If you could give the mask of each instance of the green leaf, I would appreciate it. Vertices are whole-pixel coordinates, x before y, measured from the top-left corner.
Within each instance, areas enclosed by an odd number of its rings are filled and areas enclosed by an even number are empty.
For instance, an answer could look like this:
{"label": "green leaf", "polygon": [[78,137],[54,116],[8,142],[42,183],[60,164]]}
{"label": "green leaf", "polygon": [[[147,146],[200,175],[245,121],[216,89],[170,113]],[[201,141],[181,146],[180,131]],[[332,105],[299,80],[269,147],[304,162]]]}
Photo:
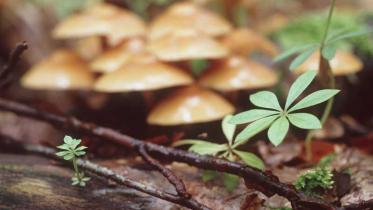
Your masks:
{"label": "green leaf", "polygon": [[272,109],[279,110],[277,111],[282,111],[282,109],[275,94],[269,91],[261,91],[254,94],[250,95],[250,101],[255,105],[259,107],[267,108]]}
{"label": "green leaf", "polygon": [[276,146],[277,146],[282,143],[288,131],[289,127],[289,123],[285,116],[282,116],[274,122],[271,126],[268,131],[268,137],[272,144]]}
{"label": "green leaf", "polygon": [[176,142],[171,145],[175,147],[186,145],[195,144],[205,143],[207,141],[202,140],[186,139],[185,140],[181,140]]}
{"label": "green leaf", "polygon": [[237,147],[237,146],[245,143],[252,137],[269,127],[273,121],[277,118],[278,118],[278,115],[274,115],[276,116],[271,116],[260,119],[250,124],[236,136],[234,143],[233,148]]}
{"label": "green leaf", "polygon": [[86,152],[84,151],[76,151],[75,154],[77,156],[82,156],[86,154]]}
{"label": "green leaf", "polygon": [[336,42],[342,40],[352,38],[359,36],[366,35],[373,32],[373,31],[371,28],[370,30],[366,30],[354,31],[347,33],[345,33],[335,37],[335,38],[328,41],[328,43]]}
{"label": "green leaf", "polygon": [[344,28],[336,30],[330,32],[329,34],[328,32],[327,43],[331,40],[343,34],[347,33],[349,29],[347,28]]}
{"label": "green leaf", "polygon": [[228,141],[229,145],[232,145],[233,138],[236,127],[234,124],[229,123],[233,116],[231,115],[227,115],[222,121],[222,129],[225,136]]}
{"label": "green leaf", "polygon": [[288,118],[290,122],[290,123],[299,128],[306,129],[320,129],[322,126],[320,120],[315,116],[311,114],[305,113],[294,113],[292,114],[288,114]]}
{"label": "green leaf", "polygon": [[212,180],[219,174],[215,171],[209,170],[203,170],[202,174],[202,178],[203,182],[207,182]]}
{"label": "green leaf", "polygon": [[291,69],[289,70],[293,70],[295,69],[305,62],[315,51],[318,48],[316,47],[311,47],[311,48],[305,51],[296,57],[291,63],[289,68]]}
{"label": "green leaf", "polygon": [[57,152],[56,155],[60,157],[62,157],[72,152],[68,151],[60,151],[62,152]]}
{"label": "green leaf", "polygon": [[70,153],[66,155],[63,157],[65,160],[70,160],[74,158],[74,154]]}
{"label": "green leaf", "polygon": [[240,124],[252,122],[262,118],[277,114],[279,114],[279,111],[275,111],[262,109],[254,109],[246,111],[245,111],[235,115],[230,119],[229,123],[236,124]]}
{"label": "green leaf", "polygon": [[248,165],[259,169],[262,170],[264,169],[264,164],[262,160],[254,154],[252,153],[242,151],[234,150],[233,151],[236,155],[240,157],[241,161],[242,160]]}
{"label": "green leaf", "polygon": [[319,104],[328,100],[337,94],[341,90],[331,89],[326,89],[322,90],[316,91],[307,96],[300,101],[287,111],[290,112]]}
{"label": "green leaf", "polygon": [[314,47],[317,45],[315,44],[307,44],[305,45],[299,46],[291,48],[281,53],[281,54],[276,57],[275,56],[274,62],[278,62],[286,59],[291,56],[295,54],[306,50],[312,47]]}
{"label": "green leaf", "polygon": [[228,148],[226,144],[223,144],[221,145],[208,142],[203,142],[205,143],[200,143],[192,145],[189,149],[189,151],[191,151],[197,153],[201,155],[215,155],[219,152],[226,150]]}
{"label": "green leaf", "polygon": [[72,143],[71,141],[70,148],[74,150],[75,150],[77,146],[81,143],[81,140],[74,139]]}
{"label": "green leaf", "polygon": [[63,144],[56,147],[62,150],[69,150],[70,149],[69,145],[65,144]]}
{"label": "green leaf", "polygon": [[322,53],[322,55],[325,59],[330,61],[330,60],[334,58],[335,54],[336,54],[337,48],[335,45],[327,45],[323,48]]}
{"label": "green leaf", "polygon": [[68,146],[69,145],[75,140],[70,136],[65,136],[64,139],[64,144],[65,142]]}
{"label": "green leaf", "polygon": [[81,146],[75,149],[77,151],[84,150],[88,147],[84,146]]}
{"label": "green leaf", "polygon": [[193,75],[198,76],[202,74],[207,68],[209,66],[209,62],[207,60],[203,59],[194,59],[196,60],[192,60],[189,62]]}
{"label": "green leaf", "polygon": [[297,78],[293,84],[291,85],[287,98],[285,106],[285,110],[287,110],[289,107],[302,93],[311,83],[314,79],[317,74],[317,72],[315,71],[307,71]]}
{"label": "green leaf", "polygon": [[223,174],[223,179],[224,185],[227,191],[231,192],[238,186],[239,182],[239,177],[235,175],[226,173]]}

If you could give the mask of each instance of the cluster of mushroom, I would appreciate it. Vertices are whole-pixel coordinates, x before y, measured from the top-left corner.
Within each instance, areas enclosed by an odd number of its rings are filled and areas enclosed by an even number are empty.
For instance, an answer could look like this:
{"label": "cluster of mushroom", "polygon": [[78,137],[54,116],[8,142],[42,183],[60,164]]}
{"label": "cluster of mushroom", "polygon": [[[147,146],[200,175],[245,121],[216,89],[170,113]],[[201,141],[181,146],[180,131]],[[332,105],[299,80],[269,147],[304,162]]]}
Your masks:
{"label": "cluster of mushroom", "polygon": [[[99,43],[99,54],[91,52],[91,41],[83,50],[84,60],[77,53],[67,49],[58,50],[48,58],[36,65],[24,75],[21,82],[26,88],[41,89],[65,90],[72,89],[82,89],[108,93],[140,91],[152,91],[172,87],[183,86],[170,95],[159,101],[151,110],[147,120],[149,124],[168,126],[212,121],[220,119],[226,115],[234,112],[234,106],[215,91],[224,92],[270,87],[277,82],[276,73],[266,66],[252,60],[247,56],[257,51],[273,56],[277,54],[277,48],[269,41],[251,30],[244,28],[234,29],[226,20],[204,8],[190,2],[182,2],[171,5],[166,11],[156,18],[148,25],[134,13],[107,3],[101,3],[69,17],[58,25],[53,32],[54,37],[60,39],[94,40]],[[175,64],[195,59],[202,59],[209,60],[211,64],[198,78],[194,78],[189,70]]]}

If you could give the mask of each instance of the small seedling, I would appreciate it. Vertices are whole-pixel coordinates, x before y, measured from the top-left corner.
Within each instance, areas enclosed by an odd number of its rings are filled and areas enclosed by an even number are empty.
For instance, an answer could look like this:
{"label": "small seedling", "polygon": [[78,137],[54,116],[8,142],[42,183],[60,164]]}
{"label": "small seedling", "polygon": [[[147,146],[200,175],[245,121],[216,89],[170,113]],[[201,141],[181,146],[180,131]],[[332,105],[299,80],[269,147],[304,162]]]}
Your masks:
{"label": "small seedling", "polygon": [[[235,140],[234,135],[236,129],[235,125],[228,123],[231,119],[233,115],[227,115],[222,121],[222,129],[228,143],[222,144],[218,144],[209,142],[202,140],[196,140],[188,139],[179,141],[174,144],[174,146],[191,145],[188,150],[202,155],[210,155],[226,159],[232,161],[242,160],[246,164],[261,170],[264,168],[264,164],[262,160],[254,154],[249,152],[241,151],[236,149],[239,145],[234,144]],[[225,188],[229,191],[231,191],[237,187],[239,178],[235,175],[224,173],[223,176]],[[203,181],[208,181],[216,177],[217,173],[214,171],[204,171],[203,176]]]}
{"label": "small seedling", "polygon": [[309,170],[305,173],[299,176],[297,180],[294,183],[295,188],[300,191],[304,192],[306,195],[315,197],[320,196],[323,191],[333,188],[334,181],[333,180],[333,175],[332,171],[328,168],[322,167],[317,167],[317,168]]}
{"label": "small seedling", "polygon": [[311,114],[302,112],[297,114],[296,111],[316,105],[326,101],[338,93],[340,90],[332,89],[325,89],[314,92],[304,98],[292,106],[295,101],[311,83],[314,79],[316,75],[316,71],[308,71],[297,78],[290,88],[286,101],[285,106],[282,108],[275,94],[269,91],[261,91],[250,96],[250,101],[261,109],[253,109],[238,114],[232,117],[228,123],[237,124],[251,123],[246,128],[237,135],[235,143],[233,147],[246,143],[251,138],[257,134],[268,128],[268,137],[272,144],[276,146],[282,143],[289,129],[289,123],[301,129],[320,129],[322,126],[320,120],[315,116]]}
{"label": "small seedling", "polygon": [[65,160],[70,161],[72,161],[74,172],[74,174],[72,178],[72,185],[78,185],[82,187],[84,187],[86,184],[90,179],[89,177],[85,177],[84,173],[79,171],[79,169],[77,163],[77,158],[86,154],[84,150],[88,147],[78,145],[82,142],[78,139],[73,139],[73,138],[69,136],[65,136],[64,139],[64,144],[56,147],[62,151],[56,153],[57,156],[61,157]]}

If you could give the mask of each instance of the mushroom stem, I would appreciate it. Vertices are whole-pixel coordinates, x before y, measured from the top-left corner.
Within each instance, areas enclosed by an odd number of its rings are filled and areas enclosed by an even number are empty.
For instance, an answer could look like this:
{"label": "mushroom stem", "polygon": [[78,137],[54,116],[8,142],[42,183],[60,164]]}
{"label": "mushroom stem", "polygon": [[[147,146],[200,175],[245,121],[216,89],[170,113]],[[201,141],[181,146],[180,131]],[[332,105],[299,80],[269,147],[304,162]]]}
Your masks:
{"label": "mushroom stem", "polygon": [[143,92],[143,96],[145,103],[146,108],[145,106],[145,108],[147,112],[150,112],[151,109],[154,104],[154,94],[150,91],[145,91]]}

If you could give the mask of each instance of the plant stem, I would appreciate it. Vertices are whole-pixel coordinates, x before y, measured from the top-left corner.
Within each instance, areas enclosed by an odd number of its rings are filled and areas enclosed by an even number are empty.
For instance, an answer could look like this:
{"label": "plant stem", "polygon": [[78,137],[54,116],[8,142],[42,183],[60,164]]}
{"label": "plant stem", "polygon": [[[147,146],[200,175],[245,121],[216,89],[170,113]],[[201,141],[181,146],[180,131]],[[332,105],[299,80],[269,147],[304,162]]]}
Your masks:
{"label": "plant stem", "polygon": [[72,160],[75,173],[77,178],[80,180],[80,176],[79,169],[78,169],[76,157],[75,156]]}
{"label": "plant stem", "polygon": [[[330,65],[328,60],[327,60],[322,56],[322,52],[325,46],[330,26],[335,5],[336,0],[332,0],[331,6],[330,7],[325,30],[321,43],[320,48],[320,60],[319,71],[321,76],[328,76],[329,88],[334,89],[335,87],[335,81],[333,73]],[[309,131],[306,137],[305,144],[306,153],[306,157],[307,161],[313,160],[312,159],[312,145],[313,131]],[[334,98],[334,96],[327,101],[327,104],[324,110],[321,120],[322,125],[324,125],[330,114],[333,106]]]}

